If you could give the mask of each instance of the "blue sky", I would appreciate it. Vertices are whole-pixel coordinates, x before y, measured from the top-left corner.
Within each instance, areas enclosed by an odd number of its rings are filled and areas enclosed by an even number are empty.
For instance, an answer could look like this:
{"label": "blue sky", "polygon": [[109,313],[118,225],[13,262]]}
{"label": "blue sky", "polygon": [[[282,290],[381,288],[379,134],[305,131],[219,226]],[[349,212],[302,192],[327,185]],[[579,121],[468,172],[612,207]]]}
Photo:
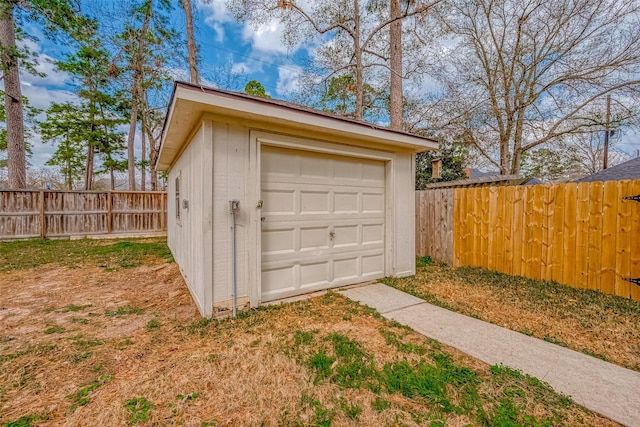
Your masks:
{"label": "blue sky", "polygon": [[[225,5],[225,0],[192,0],[195,9],[194,22],[196,36],[200,51],[200,66],[201,78],[204,85],[219,86],[233,90],[242,90],[246,82],[254,79],[260,81],[272,97],[285,99],[298,88],[298,79],[305,63],[313,53],[314,48],[323,40],[309,40],[289,49],[281,43],[282,26],[277,22],[269,22],[256,28],[249,24],[237,22]],[[72,101],[76,99],[72,89],[70,76],[55,69],[53,61],[62,57],[67,50],[65,47],[46,39],[37,27],[31,26],[27,29],[38,36],[39,42],[28,42],[31,49],[40,53],[39,70],[47,75],[43,78],[26,74],[22,75],[23,94],[37,107],[45,109],[53,102]],[[34,154],[30,161],[32,167],[42,167],[56,148],[51,145],[42,143],[36,134],[32,141]],[[640,147],[640,136],[632,131],[620,135],[620,148],[632,156]],[[184,17],[181,9],[176,8],[173,13],[173,23],[178,30],[184,32]],[[82,4],[90,8],[99,4],[110,4],[110,0],[84,0]],[[174,70],[177,79],[188,80],[186,62],[183,69]],[[226,70],[236,76],[235,80],[229,81],[221,70]],[[186,56],[186,46],[181,55]]]}
{"label": "blue sky", "polygon": [[[196,39],[200,48],[200,71],[202,84],[221,87],[233,90],[242,90],[247,81],[255,79],[261,82],[272,97],[286,99],[289,93],[296,90],[298,78],[302,70],[301,64],[309,57],[308,45],[300,45],[288,50],[280,41],[282,26],[274,22],[255,28],[248,24],[238,23],[224,5],[224,0],[192,0],[194,4],[194,22]],[[38,26],[27,23],[27,31],[37,37],[37,41],[25,41],[30,49],[39,54],[38,70],[47,76],[41,77],[21,73],[23,93],[35,107],[45,109],[53,102],[73,101],[77,99],[73,91],[71,76],[55,68],[54,61],[63,57],[69,50],[64,45],[46,38]],[[32,137],[33,155],[30,160],[32,167],[41,168],[55,150],[54,145],[42,143],[38,135]],[[178,30],[184,32],[184,17],[181,9],[174,9],[172,22]],[[188,81],[188,70],[185,63],[183,68],[174,70],[175,78]],[[221,73],[224,68],[236,77],[230,81]],[[88,0],[84,2],[90,8],[104,0]],[[181,52],[186,58],[186,44],[185,52]]]}

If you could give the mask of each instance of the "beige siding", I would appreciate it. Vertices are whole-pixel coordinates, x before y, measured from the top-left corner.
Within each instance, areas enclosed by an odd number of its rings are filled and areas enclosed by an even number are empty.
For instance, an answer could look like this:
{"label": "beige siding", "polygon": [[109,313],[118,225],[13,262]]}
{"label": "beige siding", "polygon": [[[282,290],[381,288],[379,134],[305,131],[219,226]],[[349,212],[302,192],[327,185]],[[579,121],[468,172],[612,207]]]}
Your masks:
{"label": "beige siding", "polygon": [[[414,156],[411,152],[389,149],[379,146],[371,148],[365,140],[341,140],[325,137],[321,140],[298,129],[253,129],[250,123],[206,115],[189,143],[170,168],[168,204],[169,244],[202,314],[209,317],[230,308],[232,295],[232,277],[231,218],[229,200],[240,200],[240,212],[237,218],[236,243],[237,265],[237,303],[239,308],[249,301],[253,306],[261,302],[260,274],[261,270],[261,210],[257,207],[260,197],[260,158],[261,144],[274,144],[289,148],[316,151],[330,155],[360,157],[382,162],[385,169],[384,193],[385,197],[385,245],[383,267],[385,276],[407,276],[415,273],[414,196]],[[175,176],[182,173],[181,198],[189,201],[189,209],[182,209],[181,224],[176,223],[175,210]]]}
{"label": "beige siding", "polygon": [[393,239],[393,267],[391,275],[395,277],[403,277],[415,275],[415,190],[415,155],[411,153],[397,153],[394,161],[393,170],[390,177],[393,181],[393,199],[387,199],[388,207],[393,209],[394,225],[392,230],[387,230],[393,234],[387,238]]}
{"label": "beige siding", "polygon": [[232,285],[232,267],[231,230],[232,220],[229,203],[232,200],[240,200],[240,211],[236,218],[237,228],[236,232],[237,278],[237,300],[239,306],[247,301],[248,288],[247,283],[247,268],[248,262],[247,239],[249,215],[251,209],[255,209],[255,201],[249,203],[247,199],[247,179],[249,156],[249,132],[244,126],[215,121],[213,125],[213,139],[214,145],[213,164],[213,195],[214,199],[213,212],[214,216],[213,243],[215,256],[213,263],[213,283],[214,305],[217,309],[223,309],[231,306]]}
{"label": "beige siding", "polygon": [[[202,314],[209,317],[212,313],[211,263],[212,259],[212,228],[213,224],[211,212],[212,152],[211,125],[205,122],[194,134],[190,142],[169,171],[168,194],[168,243],[185,280]],[[175,179],[180,175],[180,199],[188,201],[188,208],[176,206],[175,193]],[[176,208],[181,209],[181,219],[176,221]]]}

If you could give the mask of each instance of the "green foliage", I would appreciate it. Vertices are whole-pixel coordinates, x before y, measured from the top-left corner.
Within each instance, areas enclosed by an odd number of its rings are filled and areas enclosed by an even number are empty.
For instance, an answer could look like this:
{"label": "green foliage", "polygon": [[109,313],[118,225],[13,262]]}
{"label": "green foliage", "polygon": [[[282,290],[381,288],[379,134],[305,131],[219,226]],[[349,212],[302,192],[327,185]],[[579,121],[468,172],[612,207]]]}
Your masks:
{"label": "green foliage", "polygon": [[83,406],[87,404],[91,401],[90,394],[95,390],[101,386],[109,382],[113,379],[113,375],[102,375],[90,383],[82,387],[73,394],[68,396],[67,396],[72,402],[71,412],[74,412],[78,407]]}
{"label": "green foliage", "polygon": [[[416,190],[423,190],[427,184],[439,182],[453,181],[465,178],[464,165],[468,154],[468,150],[464,144],[457,141],[451,142],[442,142],[439,149],[435,151],[429,151],[416,154]],[[441,178],[432,178],[432,161],[439,158],[442,162]]]}
{"label": "green foliage", "polygon": [[353,404],[346,402],[343,398],[340,402],[340,406],[343,411],[347,417],[355,421],[357,421],[359,416],[362,411],[362,408],[355,404]]}
{"label": "green foliage", "polygon": [[[355,76],[351,73],[346,73],[330,78],[320,100],[320,108],[326,111],[332,112],[339,115],[355,118],[356,94]],[[369,118],[377,116],[377,110],[384,109],[382,105],[386,100],[385,96],[377,91],[370,85],[364,83],[364,115]]]}
{"label": "green foliage", "polygon": [[546,148],[538,148],[538,149],[527,151],[523,154],[521,164],[521,175],[529,177],[535,177],[545,181],[555,181],[569,175],[578,168],[576,160],[570,153],[562,152]]}
{"label": "green foliage", "polygon": [[423,267],[434,264],[433,263],[433,261],[430,256],[425,256],[421,257],[417,257],[416,260],[416,267],[421,268],[419,267]]}
{"label": "green foliage", "polygon": [[57,325],[53,325],[45,329],[44,333],[50,335],[48,334],[61,333],[65,331],[66,330],[62,327]]}
{"label": "green foliage", "polygon": [[387,400],[381,397],[377,396],[372,402],[371,404],[373,408],[374,409],[379,412],[381,412],[387,409],[391,406],[391,403]]}
{"label": "green foliage", "polygon": [[133,314],[138,315],[142,313],[142,309],[129,305],[127,305],[122,307],[118,307],[117,310],[105,310],[105,316],[110,317],[119,317],[125,315],[129,315]]}
{"label": "green foliage", "polygon": [[161,325],[161,323],[157,318],[153,318],[147,322],[146,327],[147,331],[151,332],[152,331],[160,329]]}
{"label": "green foliage", "polygon": [[150,413],[155,406],[144,397],[128,399],[123,406],[130,412],[128,421],[129,425],[134,425],[143,422],[149,421],[151,415]]}
{"label": "green foliage", "polygon": [[[455,405],[450,402],[447,392],[447,386],[454,385],[458,390],[458,396],[461,400],[462,405],[473,406],[477,400],[476,377],[474,372],[467,368],[460,367],[451,362],[447,355],[436,353],[433,357],[436,362],[435,366],[420,360],[415,366],[406,361],[385,364],[381,374],[383,383],[389,393],[399,393],[408,398],[423,397],[439,405],[446,413],[456,410]],[[472,409],[468,407],[464,409]]]}
{"label": "green foliage", "polygon": [[313,381],[316,383],[321,380],[327,378],[331,375],[331,371],[332,365],[336,358],[329,357],[322,349],[312,356],[309,362],[310,366],[316,371],[316,379]]}
{"label": "green foliage", "polygon": [[80,305],[71,304],[59,311],[63,313],[70,312],[78,312],[84,310],[84,309],[92,306],[92,304]]}
{"label": "green foliage", "polygon": [[267,93],[263,85],[259,81],[255,80],[251,80],[245,85],[244,92],[251,95],[263,98],[270,99],[271,97]]}
{"label": "green foliage", "polygon": [[52,166],[58,166],[68,189],[73,189],[75,183],[82,177],[84,170],[84,159],[86,155],[86,148],[84,143],[88,137],[89,126],[87,118],[87,111],[82,106],[69,103],[61,104],[54,103],[46,112],[46,121],[39,124],[43,142],[57,142],[57,148],[54,154],[45,164]]}
{"label": "green foliage", "polygon": [[135,239],[108,241],[103,241],[91,239],[71,240],[58,240],[36,239],[22,241],[6,242],[0,245],[0,271],[10,271],[31,268],[50,263],[71,267],[88,262],[94,263],[108,270],[116,268],[130,268],[138,266],[151,259],[158,259],[168,262],[174,262],[166,243],[166,238],[140,240]]}
{"label": "green foliage", "polygon": [[3,424],[3,427],[31,427],[35,425],[39,421],[44,419],[37,415],[28,415],[19,418],[13,421],[9,421]]}
{"label": "green foliage", "polygon": [[[25,139],[25,150],[28,156],[32,155],[32,147],[29,141],[33,136],[34,130],[37,125],[36,118],[42,111],[41,109],[31,106],[28,99],[23,96],[22,98],[24,119]],[[4,103],[5,94],[4,90],[0,90],[0,153],[4,153],[7,149],[6,111]],[[3,168],[7,166],[7,160],[3,154],[0,158],[0,168]]]}
{"label": "green foliage", "polygon": [[99,346],[103,344],[101,340],[93,338],[85,339],[81,336],[71,337],[72,344],[79,350],[82,350],[90,348]]}

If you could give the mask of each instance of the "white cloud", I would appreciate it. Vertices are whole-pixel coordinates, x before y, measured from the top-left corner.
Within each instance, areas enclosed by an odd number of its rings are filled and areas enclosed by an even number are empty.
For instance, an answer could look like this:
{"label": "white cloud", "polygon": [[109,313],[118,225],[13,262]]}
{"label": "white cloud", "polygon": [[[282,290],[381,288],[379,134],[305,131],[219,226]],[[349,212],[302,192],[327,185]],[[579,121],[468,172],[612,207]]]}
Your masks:
{"label": "white cloud", "polygon": [[233,15],[226,5],[224,0],[197,0],[196,5],[197,10],[202,11],[205,15],[205,23],[211,27],[216,32],[216,41],[221,42],[225,39],[225,31],[222,24],[235,21]]}
{"label": "white cloud", "polygon": [[36,71],[44,74],[44,77],[33,75],[25,72],[20,75],[21,82],[26,85],[42,85],[58,87],[63,87],[71,81],[71,75],[66,72],[58,70],[55,64],[55,60],[48,55],[40,54],[38,61],[38,65],[35,66]]}
{"label": "white cloud", "polygon": [[249,25],[244,26],[242,35],[244,40],[251,43],[254,50],[267,53],[272,53],[285,54],[290,50],[282,42],[282,34],[285,26],[276,19],[273,19],[269,22],[261,25],[255,28]]}
{"label": "white cloud", "polygon": [[250,72],[256,71],[246,62],[242,62],[238,63],[234,63],[231,68],[231,74],[238,74],[242,75],[252,73]]}
{"label": "white cloud", "polygon": [[289,65],[285,66],[278,67],[278,73],[279,75],[277,83],[276,92],[281,95],[289,93],[298,91],[300,87],[300,83],[299,79],[303,71],[302,67],[295,65]]}
{"label": "white cloud", "polygon": [[234,19],[233,15],[226,5],[224,0],[196,0],[196,8],[203,11],[207,16],[205,17],[205,21],[208,25],[213,22],[232,22]]}

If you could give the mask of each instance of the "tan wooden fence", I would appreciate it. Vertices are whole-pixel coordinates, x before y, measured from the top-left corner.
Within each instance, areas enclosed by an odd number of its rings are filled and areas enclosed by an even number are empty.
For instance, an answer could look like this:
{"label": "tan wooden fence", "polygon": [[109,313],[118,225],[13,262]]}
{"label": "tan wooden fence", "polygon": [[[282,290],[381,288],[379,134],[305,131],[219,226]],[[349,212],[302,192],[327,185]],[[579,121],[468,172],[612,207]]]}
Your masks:
{"label": "tan wooden fence", "polygon": [[38,237],[90,236],[116,234],[140,234],[162,232],[166,231],[166,207],[167,197],[165,192],[138,192],[116,191],[98,192],[86,191],[0,190],[0,240],[20,239]]}
{"label": "tan wooden fence", "polygon": [[[509,274],[554,281],[575,287],[591,289],[640,300],[640,286],[623,279],[628,278],[640,278],[640,202],[623,198],[640,194],[640,180],[527,186],[470,188],[456,189],[449,193],[427,194],[437,190],[417,192],[416,203],[417,232],[416,247],[418,256],[428,255],[437,260],[450,263],[455,266],[477,266]],[[446,217],[452,209],[452,221]]]}

